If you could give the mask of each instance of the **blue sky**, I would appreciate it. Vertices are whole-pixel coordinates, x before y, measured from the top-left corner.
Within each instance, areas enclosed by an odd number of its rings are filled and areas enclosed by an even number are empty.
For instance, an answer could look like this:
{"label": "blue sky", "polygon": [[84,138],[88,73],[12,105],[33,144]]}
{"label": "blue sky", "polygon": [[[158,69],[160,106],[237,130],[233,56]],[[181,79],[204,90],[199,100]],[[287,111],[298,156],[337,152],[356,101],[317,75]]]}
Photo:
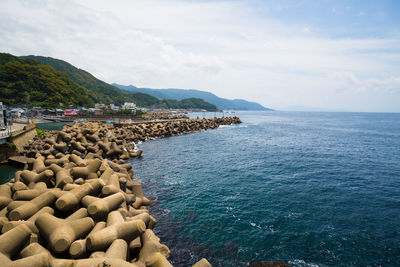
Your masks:
{"label": "blue sky", "polygon": [[18,55],[36,54],[63,59],[80,68],[87,70],[106,82],[157,88],[193,88],[209,91],[226,98],[241,98],[258,102],[268,107],[285,110],[318,110],[400,112],[400,1],[243,1],[123,0],[110,1],[100,0],[71,1],[36,0],[27,1],[1,0],[0,5],[0,50]]}
{"label": "blue sky", "polygon": [[329,1],[325,0],[315,1],[251,1],[255,7],[259,8],[259,15],[273,18],[290,23],[303,25],[315,29],[315,33],[321,36],[333,38],[340,38],[385,37],[389,35],[399,35],[399,22],[400,5],[399,1],[379,1],[375,0],[347,1]]}

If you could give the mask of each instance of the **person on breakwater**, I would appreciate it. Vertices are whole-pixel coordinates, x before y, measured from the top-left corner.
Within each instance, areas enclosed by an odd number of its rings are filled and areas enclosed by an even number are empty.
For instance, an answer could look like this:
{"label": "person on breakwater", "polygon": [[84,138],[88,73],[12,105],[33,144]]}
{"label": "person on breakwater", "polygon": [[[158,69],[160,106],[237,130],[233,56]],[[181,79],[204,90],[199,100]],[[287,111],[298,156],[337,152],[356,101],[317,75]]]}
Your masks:
{"label": "person on breakwater", "polygon": [[[140,155],[141,151],[134,151],[134,142],[141,140],[214,128],[225,124],[240,123],[240,119],[236,117],[214,119],[169,121],[114,127],[101,123],[80,123],[64,126],[63,130],[52,134],[35,137],[32,143],[24,147],[22,154],[28,157],[24,170],[16,172],[14,178],[7,183],[0,186],[0,225],[2,233],[0,237],[0,252],[1,262],[11,266],[62,266],[73,264],[88,266],[107,264],[114,266],[171,266],[167,259],[169,255],[169,249],[161,243],[152,230],[157,221],[148,213],[147,206],[153,203],[143,195],[141,184],[131,179],[134,173],[131,164],[125,163],[126,159]],[[193,266],[211,266],[205,258]]]}

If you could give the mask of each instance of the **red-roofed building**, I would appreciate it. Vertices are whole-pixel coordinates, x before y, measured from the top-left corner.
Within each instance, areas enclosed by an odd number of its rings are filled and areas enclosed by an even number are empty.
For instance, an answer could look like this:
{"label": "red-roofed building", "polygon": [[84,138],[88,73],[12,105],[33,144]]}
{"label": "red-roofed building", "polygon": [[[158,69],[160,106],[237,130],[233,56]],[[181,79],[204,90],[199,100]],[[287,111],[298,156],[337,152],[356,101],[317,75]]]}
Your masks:
{"label": "red-roofed building", "polygon": [[78,115],[78,111],[74,110],[65,110],[64,113],[65,116],[69,116]]}

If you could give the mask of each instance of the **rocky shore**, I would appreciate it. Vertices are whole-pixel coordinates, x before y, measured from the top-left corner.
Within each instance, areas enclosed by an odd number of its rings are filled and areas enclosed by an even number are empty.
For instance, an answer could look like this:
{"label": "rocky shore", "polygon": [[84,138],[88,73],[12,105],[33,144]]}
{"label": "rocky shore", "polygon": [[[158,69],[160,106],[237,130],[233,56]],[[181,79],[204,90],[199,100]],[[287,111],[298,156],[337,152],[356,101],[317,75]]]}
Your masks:
{"label": "rocky shore", "polygon": [[[169,250],[153,232],[157,220],[150,215],[147,208],[152,202],[142,193],[142,185],[133,179],[134,170],[126,160],[141,155],[142,151],[136,149],[135,143],[150,139],[215,128],[221,125],[241,123],[240,119],[235,117],[208,119],[176,120],[114,126],[101,123],[77,123],[66,126],[59,132],[37,136],[32,142],[24,147],[22,154],[28,158],[23,171],[16,172],[14,178],[7,183],[0,186],[0,262],[5,266],[172,266],[168,261]],[[193,265],[197,267],[211,266],[205,258]]]}

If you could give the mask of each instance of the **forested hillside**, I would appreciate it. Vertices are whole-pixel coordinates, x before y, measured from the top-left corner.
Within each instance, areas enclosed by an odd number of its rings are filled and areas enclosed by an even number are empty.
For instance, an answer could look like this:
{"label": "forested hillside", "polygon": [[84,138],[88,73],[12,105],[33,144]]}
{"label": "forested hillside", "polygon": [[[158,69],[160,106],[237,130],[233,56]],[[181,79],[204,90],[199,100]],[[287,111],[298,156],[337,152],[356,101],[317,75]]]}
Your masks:
{"label": "forested hillside", "polygon": [[164,108],[187,109],[204,109],[212,111],[216,110],[215,106],[201,99],[185,99],[180,101],[164,99],[160,100],[150,95],[138,92],[131,92],[117,88],[98,79],[86,71],[77,68],[67,62],[49,57],[35,56],[30,56],[18,57],[4,53],[0,53],[0,101],[11,106],[23,105],[36,106],[40,106],[44,108],[52,108],[61,106],[70,105],[89,107],[93,107],[95,103],[101,103],[108,104],[113,103],[120,105],[126,102],[135,102],[138,106],[145,107]]}
{"label": "forested hillside", "polygon": [[27,59],[20,59],[9,54],[0,54],[0,101],[4,103],[12,106],[24,104],[28,104],[34,106],[39,105],[46,108],[59,106],[59,103],[70,104],[82,106],[93,106],[93,102],[96,98],[90,91],[74,82],[64,73],[58,71],[48,65],[42,65],[33,60]]}

